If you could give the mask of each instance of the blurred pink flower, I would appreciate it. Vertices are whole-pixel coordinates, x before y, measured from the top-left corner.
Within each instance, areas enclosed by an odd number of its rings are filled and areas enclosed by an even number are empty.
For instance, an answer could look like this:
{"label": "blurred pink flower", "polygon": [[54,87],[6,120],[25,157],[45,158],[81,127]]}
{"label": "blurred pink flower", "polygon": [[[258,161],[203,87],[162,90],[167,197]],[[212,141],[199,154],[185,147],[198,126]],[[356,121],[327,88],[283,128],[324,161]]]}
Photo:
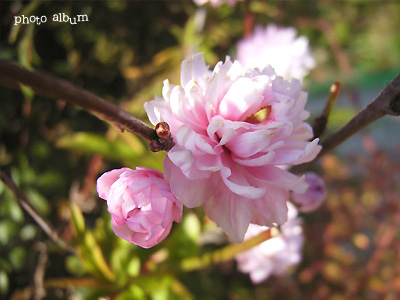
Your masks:
{"label": "blurred pink flower", "polygon": [[116,235],[125,240],[133,243],[144,248],[149,248],[161,242],[169,233],[171,229],[173,221],[180,222],[182,218],[182,205],[177,203],[176,199],[170,190],[169,186],[164,180],[162,173],[157,170],[141,167],[137,167],[135,171],[128,168],[117,169],[104,173],[97,181],[97,190],[100,198],[107,200],[108,210],[111,214],[111,220],[113,229]]}
{"label": "blurred pink flower", "polygon": [[203,5],[207,3],[209,3],[214,7],[218,7],[222,5],[222,3],[226,2],[229,6],[233,6],[236,2],[240,2],[245,0],[194,0],[194,3],[199,6]]}
{"label": "blurred pink flower", "polygon": [[254,68],[256,67],[261,69],[270,64],[275,70],[277,75],[282,76],[286,79],[295,78],[302,80],[309,72],[309,70],[315,67],[315,61],[311,54],[308,43],[308,39],[303,36],[296,38],[297,32],[295,28],[288,28],[280,27],[272,24],[264,29],[260,26],[256,27],[253,34],[238,42],[237,49],[237,58],[245,68]]}
{"label": "blurred pink flower", "polygon": [[[304,239],[301,223],[301,219],[297,217],[298,213],[293,204],[288,203],[288,221],[280,227],[280,232],[275,228],[270,229],[275,236],[245,252],[239,254],[235,257],[238,264],[238,270],[244,273],[249,273],[253,283],[257,284],[268,278],[272,274],[280,276],[284,274],[290,267],[299,263],[302,257],[302,250]],[[267,227],[250,224],[249,228],[245,236],[245,240],[249,239],[268,229]]]}
{"label": "blurred pink flower", "polygon": [[163,98],[157,97],[152,101],[145,103],[145,109],[153,125],[163,120],[169,124],[176,144],[169,152],[164,162],[165,177],[178,201],[188,207],[204,206],[204,212],[236,242],[242,242],[249,223],[271,226],[273,222],[283,224],[287,219],[287,209],[286,202],[290,199],[289,191],[304,192],[307,188],[303,178],[277,167],[283,165],[291,166],[312,160],[320,150],[318,139],[308,142],[313,135],[311,126],[303,122],[310,114],[303,109],[307,99],[307,94],[301,90],[301,83],[297,80],[286,81],[281,77],[276,77],[272,68],[268,67],[262,70],[254,69],[243,69],[238,61],[233,62],[227,57],[225,63],[219,62],[212,71],[206,66],[202,54],[197,54],[182,63],[181,78],[181,86],[164,81]]}
{"label": "blurred pink flower", "polygon": [[294,203],[298,204],[299,211],[304,212],[311,212],[315,210],[322,205],[325,199],[326,193],[326,189],[324,180],[319,176],[314,173],[305,173],[305,181],[309,186],[307,190],[304,194],[298,193],[293,192],[292,198]]}

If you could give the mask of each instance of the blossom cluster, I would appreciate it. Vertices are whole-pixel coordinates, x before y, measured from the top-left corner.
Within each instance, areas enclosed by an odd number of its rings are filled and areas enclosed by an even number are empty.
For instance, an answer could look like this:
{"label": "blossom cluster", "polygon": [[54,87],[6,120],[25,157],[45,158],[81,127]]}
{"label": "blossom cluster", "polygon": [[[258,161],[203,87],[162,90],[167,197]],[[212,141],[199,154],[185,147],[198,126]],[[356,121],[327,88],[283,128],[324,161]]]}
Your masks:
{"label": "blossom cluster", "polygon": [[251,249],[236,256],[236,260],[240,271],[244,273],[249,273],[253,283],[257,284],[264,280],[273,274],[278,276],[283,274],[292,266],[298,264],[301,260],[301,251],[304,241],[303,230],[301,225],[302,221],[298,216],[297,208],[292,204],[288,202],[288,221],[282,225],[278,233],[277,228],[270,228],[263,226],[259,226],[251,224],[245,236],[246,240],[251,238],[264,231],[270,229],[273,237]]}
{"label": "blossom cluster", "polygon": [[305,122],[309,114],[304,108],[307,98],[306,93],[302,91],[300,81],[294,79],[287,81],[276,75],[270,65],[261,70],[243,68],[238,60],[233,62],[227,57],[225,63],[219,62],[212,71],[206,66],[202,54],[197,54],[182,63],[181,85],[171,85],[167,79],[164,83],[163,96],[144,104],[151,123],[168,122],[176,145],[169,151],[164,163],[164,177],[169,186],[174,197],[173,202],[189,207],[196,207],[202,205],[207,216],[219,226],[236,242],[242,242],[245,234],[250,223],[270,227],[273,223],[284,224],[287,220],[287,202],[290,197],[290,192],[301,193],[306,192],[308,185],[304,180],[304,176],[296,176],[284,168],[307,162],[315,158],[320,149],[317,138],[309,142],[313,135],[311,126]]}
{"label": "blossom cluster", "polygon": [[207,216],[219,226],[236,242],[242,242],[245,234],[250,223],[271,227],[273,223],[282,224],[287,221],[287,202],[290,192],[304,193],[308,189],[303,177],[294,175],[280,167],[304,163],[313,160],[320,150],[317,139],[309,141],[313,136],[312,129],[304,120],[310,115],[304,108],[307,98],[306,93],[301,90],[301,83],[297,80],[286,81],[281,77],[277,76],[272,68],[268,66],[262,70],[242,68],[239,61],[232,62],[228,56],[225,63],[219,62],[212,71],[206,66],[202,54],[197,54],[182,63],[181,85],[172,85],[168,81],[164,81],[163,96],[145,104],[145,109],[153,125],[165,120],[169,125],[176,145],[169,151],[164,163],[165,178],[179,202],[188,207],[196,207],[202,205]]}
{"label": "blossom cluster", "polygon": [[245,1],[243,0],[194,0],[195,4],[199,6],[206,5],[204,4],[209,3],[214,7],[218,7],[222,5],[225,1],[229,6],[233,6],[236,2]]}
{"label": "blossom cluster", "polygon": [[302,80],[316,64],[308,45],[308,40],[305,36],[296,37],[297,33],[296,29],[291,27],[289,28],[278,26],[274,24],[270,24],[265,29],[260,26],[256,26],[253,34],[239,41],[237,45],[237,58],[245,68],[252,68],[256,67],[261,68],[271,64],[277,74],[287,79],[294,78]]}
{"label": "blossom cluster", "polygon": [[140,167],[135,170],[124,168],[105,173],[98,179],[97,186],[99,196],[107,201],[108,209],[112,216],[112,226],[117,236],[142,247],[148,248],[158,244],[170,233],[173,222],[181,222],[183,205],[190,208],[202,206],[206,215],[220,227],[235,242],[239,243],[266,229],[275,230],[274,226],[281,225],[281,231],[271,239],[237,256],[239,270],[248,273],[256,284],[272,274],[281,274],[289,266],[300,262],[303,240],[301,224],[296,207],[288,201],[293,200],[301,212],[309,212],[320,206],[326,193],[323,180],[314,174],[296,175],[289,171],[291,166],[308,162],[314,159],[321,149],[318,138],[314,138],[311,126],[304,121],[310,116],[305,109],[307,98],[300,81],[314,64],[305,38],[295,38],[296,32],[293,28],[285,29],[271,25],[265,29],[257,28],[254,34],[238,43],[238,60],[233,61],[227,56],[224,62],[219,62],[212,70],[207,66],[201,52],[182,62],[180,86],[165,80],[161,96],[144,104],[150,122],[155,125],[164,122],[168,123],[175,145],[169,150],[164,162],[164,174],[156,170]]}

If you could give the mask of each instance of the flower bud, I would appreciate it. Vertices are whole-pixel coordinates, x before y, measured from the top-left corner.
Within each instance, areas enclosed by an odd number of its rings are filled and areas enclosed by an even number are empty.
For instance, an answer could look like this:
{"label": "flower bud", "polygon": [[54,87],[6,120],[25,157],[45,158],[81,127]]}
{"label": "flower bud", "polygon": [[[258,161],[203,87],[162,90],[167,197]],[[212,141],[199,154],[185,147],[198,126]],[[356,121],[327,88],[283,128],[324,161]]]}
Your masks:
{"label": "flower bud", "polygon": [[304,212],[311,212],[317,209],[324,202],[326,194],[326,189],[325,184],[323,179],[314,173],[305,173],[305,181],[309,186],[307,190],[304,194],[293,192],[292,198],[294,203],[297,203],[299,211]]}
{"label": "flower bud", "polygon": [[182,218],[182,205],[177,203],[176,199],[171,192],[168,184],[164,181],[163,174],[157,170],[143,167],[137,167],[135,171],[128,168],[117,169],[104,173],[97,181],[97,189],[99,197],[107,201],[108,210],[111,214],[111,220],[113,229],[116,235],[125,240],[133,243],[144,248],[149,248],[161,242],[169,233],[171,229],[173,221],[180,222]]}
{"label": "flower bud", "polygon": [[167,122],[161,122],[156,124],[155,129],[157,134],[160,138],[165,139],[169,137],[171,133],[170,132],[170,128]]}

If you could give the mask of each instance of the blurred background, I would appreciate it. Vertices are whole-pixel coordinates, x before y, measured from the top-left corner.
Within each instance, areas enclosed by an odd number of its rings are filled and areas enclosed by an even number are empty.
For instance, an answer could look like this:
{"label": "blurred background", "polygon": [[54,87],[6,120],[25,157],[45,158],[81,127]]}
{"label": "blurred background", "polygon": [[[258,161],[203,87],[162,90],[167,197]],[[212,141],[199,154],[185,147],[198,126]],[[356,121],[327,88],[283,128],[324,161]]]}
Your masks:
{"label": "blurred background", "polygon": [[[79,255],[71,254],[55,245],[20,206],[11,192],[0,181],[0,299],[250,299],[400,299],[400,162],[399,117],[384,117],[344,143],[318,163],[313,170],[324,177],[329,191],[325,204],[313,214],[301,215],[306,236],[302,262],[284,276],[270,278],[254,286],[248,276],[237,271],[234,261],[191,272],[179,272],[169,268],[183,259],[221,247],[227,241],[215,233],[215,225],[205,219],[201,209],[185,209],[183,222],[174,227],[169,237],[157,247],[146,250],[117,238],[112,231],[106,202],[97,197],[95,181],[102,173],[114,168],[144,166],[161,170],[165,153],[150,153],[147,142],[129,133],[123,133],[84,111],[56,99],[43,98],[27,88],[16,88],[0,85],[0,167],[11,174],[32,205],[52,224],[61,237],[78,249]],[[343,86],[328,124],[328,134],[343,125],[368,103],[400,72],[400,4],[395,1],[251,1],[217,7],[207,4],[201,7],[188,1],[0,1],[0,58],[14,61],[29,69],[39,69],[66,80],[122,107],[147,123],[143,103],[161,94],[163,79],[179,85],[181,61],[195,52],[203,52],[207,63],[212,67],[227,55],[236,56],[236,43],[243,38],[245,15],[253,15],[255,24],[265,26],[271,23],[298,29],[298,34],[308,38],[317,65],[303,81],[303,89],[310,93],[307,108],[312,114],[310,121],[322,111],[331,84],[338,80]],[[53,15],[61,12],[71,17],[87,14],[89,21],[75,24],[52,21]],[[16,16],[47,16],[47,23],[14,25]],[[204,244],[205,236],[213,241]]]}

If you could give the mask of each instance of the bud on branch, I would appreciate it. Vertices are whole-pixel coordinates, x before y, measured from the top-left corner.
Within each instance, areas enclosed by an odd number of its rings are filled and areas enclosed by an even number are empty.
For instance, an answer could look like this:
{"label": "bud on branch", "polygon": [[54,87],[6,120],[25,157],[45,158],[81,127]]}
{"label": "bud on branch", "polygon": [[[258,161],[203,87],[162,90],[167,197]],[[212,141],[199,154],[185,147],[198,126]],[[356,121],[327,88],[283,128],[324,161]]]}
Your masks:
{"label": "bud on branch", "polygon": [[111,103],[106,101],[87,91],[77,87],[66,81],[45,73],[36,71],[30,71],[8,61],[0,59],[0,79],[4,79],[4,81],[15,85],[20,84],[27,86],[40,95],[49,97],[53,99],[60,99],[80,107],[95,115],[99,118],[111,123],[121,131],[125,130],[136,134],[156,144],[159,150],[166,150],[172,147],[173,142],[171,137],[164,139],[160,138],[153,128],[121,108]]}

